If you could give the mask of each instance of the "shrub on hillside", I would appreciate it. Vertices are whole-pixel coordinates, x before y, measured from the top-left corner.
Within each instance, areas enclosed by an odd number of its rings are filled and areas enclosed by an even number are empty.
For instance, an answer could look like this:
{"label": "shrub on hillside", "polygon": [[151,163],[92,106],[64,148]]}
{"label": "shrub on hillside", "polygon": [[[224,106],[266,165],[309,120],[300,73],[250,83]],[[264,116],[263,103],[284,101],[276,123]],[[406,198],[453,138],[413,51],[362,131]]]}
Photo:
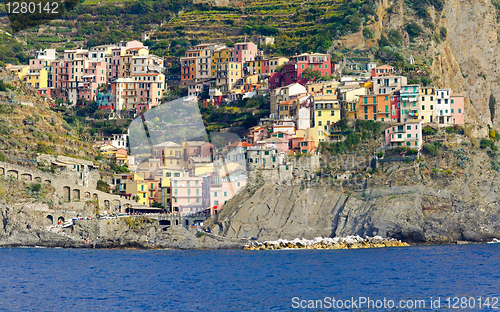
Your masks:
{"label": "shrub on hillside", "polygon": [[106,182],[102,180],[98,180],[97,183],[97,190],[104,192],[109,193],[109,186],[107,182],[106,184]]}
{"label": "shrub on hillside", "polygon": [[422,148],[422,152],[425,154],[432,156],[437,156],[438,154],[438,150],[436,146],[436,145],[429,143],[424,143]]}

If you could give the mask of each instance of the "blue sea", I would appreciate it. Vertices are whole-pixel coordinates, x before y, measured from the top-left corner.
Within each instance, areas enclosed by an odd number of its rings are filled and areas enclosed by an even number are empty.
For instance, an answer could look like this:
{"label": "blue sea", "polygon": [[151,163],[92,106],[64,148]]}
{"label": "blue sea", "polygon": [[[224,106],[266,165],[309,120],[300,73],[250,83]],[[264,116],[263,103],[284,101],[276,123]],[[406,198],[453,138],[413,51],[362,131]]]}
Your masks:
{"label": "blue sea", "polygon": [[193,250],[189,251],[171,250],[102,250],[11,248],[0,249],[0,311],[336,311],[430,311],[443,310],[466,311],[500,311],[500,244],[450,245],[351,250],[292,250],[270,251],[216,250]]}

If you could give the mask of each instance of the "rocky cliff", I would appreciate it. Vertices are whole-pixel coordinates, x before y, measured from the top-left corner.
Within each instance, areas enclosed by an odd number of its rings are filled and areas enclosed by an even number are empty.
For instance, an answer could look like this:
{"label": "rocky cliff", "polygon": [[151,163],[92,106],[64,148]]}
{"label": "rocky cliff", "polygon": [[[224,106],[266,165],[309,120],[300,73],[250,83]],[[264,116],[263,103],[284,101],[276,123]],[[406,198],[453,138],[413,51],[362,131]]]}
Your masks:
{"label": "rocky cliff", "polygon": [[173,226],[166,230],[158,228],[153,220],[144,217],[132,218],[123,218],[104,220],[87,220],[75,221],[73,226],[65,228],[51,228],[46,225],[45,213],[27,200],[20,204],[0,204],[0,247],[14,247],[25,246],[77,248],[170,248],[182,249],[221,248],[241,248],[245,242],[238,240],[222,239],[209,234],[197,235],[196,231],[185,229],[182,225]]}
{"label": "rocky cliff", "polygon": [[214,233],[230,238],[256,237],[261,240],[327,237],[355,235],[366,236],[377,235],[421,243],[447,243],[461,240],[474,241],[487,241],[494,237],[500,237],[500,184],[497,163],[486,153],[473,147],[468,148],[466,143],[455,145],[451,144],[443,146],[439,156],[425,158],[416,162],[381,162],[378,169],[371,173],[365,173],[356,180],[337,181],[328,179],[297,180],[282,184],[265,182],[248,188],[227,203],[221,213],[208,224]]}

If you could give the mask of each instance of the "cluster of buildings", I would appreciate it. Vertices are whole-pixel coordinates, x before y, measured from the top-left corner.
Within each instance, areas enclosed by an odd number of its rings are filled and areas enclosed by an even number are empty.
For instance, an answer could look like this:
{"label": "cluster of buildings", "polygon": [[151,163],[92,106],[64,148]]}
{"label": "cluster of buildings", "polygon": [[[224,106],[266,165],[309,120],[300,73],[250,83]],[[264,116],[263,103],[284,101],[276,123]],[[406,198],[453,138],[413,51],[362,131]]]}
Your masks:
{"label": "cluster of buildings", "polygon": [[[195,212],[210,209],[214,212],[246,185],[246,168],[288,168],[286,156],[293,154],[312,154],[321,142],[341,139],[333,126],[342,119],[356,119],[389,122],[392,126],[384,131],[386,145],[391,147],[406,146],[419,149],[422,144],[422,130],[425,124],[448,126],[464,124],[464,95],[450,90],[408,83],[407,77],[399,74],[391,65],[378,66],[369,60],[366,64],[351,62],[333,63],[330,54],[308,53],[286,57],[268,57],[252,42],[240,42],[231,47],[214,43],[200,44],[187,49],[184,56],[180,58],[180,84],[188,88],[188,96],[197,99],[205,92],[208,96],[203,103],[217,106],[257,95],[269,96],[270,106],[269,117],[260,120],[260,125],[250,129],[244,141],[234,143],[216,151],[210,143],[201,141],[165,142],[154,146],[152,156],[137,165],[129,154],[127,135],[115,135],[95,142],[95,146],[109,160],[128,167],[132,173],[117,174],[113,180],[113,186],[118,193],[135,198],[141,206],[162,206],[178,212]],[[113,111],[121,115],[125,112],[138,112],[158,106],[167,86],[164,74],[164,59],[149,53],[148,48],[136,40],[114,44],[84,49],[67,50],[59,54],[50,49],[38,51],[28,66],[8,65],[8,69],[29,85],[37,89],[40,95],[60,99],[74,103],[79,99],[98,102],[100,108]],[[333,80],[331,74],[343,70],[356,74],[345,75]]]}
{"label": "cluster of buildings", "polygon": [[159,105],[164,92],[167,88],[164,72],[164,60],[160,57],[150,54],[148,48],[138,41],[129,41],[116,44],[98,46],[87,49],[66,50],[58,54],[53,48],[35,52],[35,59],[30,59],[29,65],[7,65],[7,69],[18,76],[21,81],[36,89],[41,96],[63,100],[74,104],[80,99],[87,101],[96,101],[101,109],[113,111],[120,115],[126,112],[138,112]]}
{"label": "cluster of buildings", "polygon": [[131,199],[135,199],[140,207],[157,207],[162,206],[170,211],[184,213],[193,213],[210,210],[214,214],[224,206],[225,202],[234,196],[246,186],[247,181],[244,148],[240,142],[233,143],[215,152],[212,144],[204,141],[164,142],[153,146],[152,153],[148,159],[140,164],[135,165],[133,157],[127,155],[126,147],[118,147],[117,144],[126,142],[125,134],[103,141],[96,142],[94,146],[100,150],[109,160],[115,160],[121,151],[125,152],[122,164],[128,164],[131,173],[115,174],[112,183],[115,192]]}

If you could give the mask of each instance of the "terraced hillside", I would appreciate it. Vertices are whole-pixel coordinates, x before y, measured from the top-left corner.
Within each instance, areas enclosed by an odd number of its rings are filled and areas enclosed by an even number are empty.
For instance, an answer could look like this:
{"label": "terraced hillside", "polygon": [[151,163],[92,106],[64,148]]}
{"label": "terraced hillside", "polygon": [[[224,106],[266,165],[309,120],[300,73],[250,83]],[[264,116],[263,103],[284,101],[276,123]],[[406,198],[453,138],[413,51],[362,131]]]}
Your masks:
{"label": "terraced hillside", "polygon": [[95,153],[90,143],[83,142],[75,129],[66,123],[61,114],[49,109],[48,104],[36,95],[35,91],[24,86],[15,78],[0,69],[1,91],[0,96],[0,161],[5,156],[21,154],[30,159],[34,159],[36,153],[65,155],[77,157],[94,158]]}
{"label": "terraced hillside", "polygon": [[[332,45],[332,39],[353,32],[359,31],[363,25],[372,24],[376,18],[373,0],[360,1],[330,0],[295,0],[287,1],[281,0],[253,1],[247,0],[224,7],[184,0],[137,1],[119,0],[86,0],[58,20],[27,30],[20,34],[27,43],[62,48],[72,48],[76,46],[90,46],[115,42],[121,40],[140,39],[142,31],[150,31],[153,41],[148,44],[160,55],[182,55],[186,47],[196,42],[218,40],[224,42],[234,42],[242,39],[244,35],[252,36],[263,35],[276,37],[275,46],[266,47],[271,52],[281,54],[290,54],[311,51],[325,51]],[[3,28],[8,30],[6,18],[1,18]],[[2,3],[0,7],[0,15],[6,11]]]}

